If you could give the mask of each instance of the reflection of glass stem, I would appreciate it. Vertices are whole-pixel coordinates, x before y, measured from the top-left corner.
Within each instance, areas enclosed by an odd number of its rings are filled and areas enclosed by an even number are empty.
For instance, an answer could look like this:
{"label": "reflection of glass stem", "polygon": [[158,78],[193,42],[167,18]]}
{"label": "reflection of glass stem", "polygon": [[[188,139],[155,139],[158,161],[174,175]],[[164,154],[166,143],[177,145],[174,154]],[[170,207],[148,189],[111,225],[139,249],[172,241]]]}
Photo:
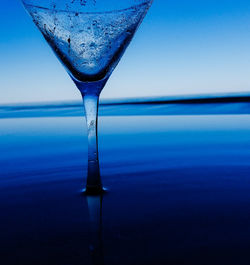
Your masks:
{"label": "reflection of glass stem", "polygon": [[87,196],[87,200],[89,213],[90,227],[90,234],[91,238],[90,243],[90,249],[92,260],[92,264],[95,265],[103,265],[104,263],[103,259],[102,238],[102,195],[97,195],[99,196]]}

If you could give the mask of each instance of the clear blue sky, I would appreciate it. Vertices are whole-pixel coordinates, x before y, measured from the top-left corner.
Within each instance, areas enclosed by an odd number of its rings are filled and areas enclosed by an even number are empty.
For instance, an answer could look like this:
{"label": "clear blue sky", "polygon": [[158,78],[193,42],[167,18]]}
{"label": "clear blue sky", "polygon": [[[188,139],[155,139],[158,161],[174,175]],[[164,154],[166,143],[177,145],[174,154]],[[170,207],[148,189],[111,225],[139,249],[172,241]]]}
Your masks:
{"label": "clear blue sky", "polygon": [[[135,38],[109,81],[102,94],[102,98],[163,96],[179,94],[194,94],[222,92],[241,92],[250,91],[250,0],[155,0],[152,7],[139,30]],[[23,8],[20,0],[1,0],[0,17],[0,90],[1,94],[0,103],[39,101],[68,100],[80,99],[80,94],[64,70]]]}

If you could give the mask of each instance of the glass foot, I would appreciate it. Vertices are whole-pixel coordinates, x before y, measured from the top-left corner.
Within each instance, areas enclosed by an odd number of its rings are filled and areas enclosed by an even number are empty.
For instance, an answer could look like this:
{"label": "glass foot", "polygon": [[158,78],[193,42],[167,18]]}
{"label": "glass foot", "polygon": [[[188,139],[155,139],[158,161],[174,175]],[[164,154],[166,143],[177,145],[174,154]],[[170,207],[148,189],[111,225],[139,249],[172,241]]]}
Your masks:
{"label": "glass foot", "polygon": [[83,195],[90,196],[101,195],[107,192],[108,190],[108,189],[101,186],[93,187],[94,186],[90,187],[92,186],[87,186],[87,187],[81,190],[81,192]]}

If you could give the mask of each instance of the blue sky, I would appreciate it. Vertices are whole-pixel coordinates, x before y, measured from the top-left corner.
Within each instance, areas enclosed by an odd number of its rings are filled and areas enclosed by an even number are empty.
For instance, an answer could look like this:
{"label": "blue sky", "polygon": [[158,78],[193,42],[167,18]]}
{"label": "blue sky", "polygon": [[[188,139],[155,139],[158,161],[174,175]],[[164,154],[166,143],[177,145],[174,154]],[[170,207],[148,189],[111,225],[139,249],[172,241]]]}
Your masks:
{"label": "blue sky", "polygon": [[[140,28],[136,36],[109,81],[102,94],[102,98],[117,98],[163,96],[181,94],[190,94],[236,92],[250,92],[250,0],[155,0],[152,7]],[[40,101],[69,100],[80,99],[80,94],[40,34],[23,8],[20,0],[1,0],[0,17],[0,70],[1,74],[0,85],[0,103]]]}

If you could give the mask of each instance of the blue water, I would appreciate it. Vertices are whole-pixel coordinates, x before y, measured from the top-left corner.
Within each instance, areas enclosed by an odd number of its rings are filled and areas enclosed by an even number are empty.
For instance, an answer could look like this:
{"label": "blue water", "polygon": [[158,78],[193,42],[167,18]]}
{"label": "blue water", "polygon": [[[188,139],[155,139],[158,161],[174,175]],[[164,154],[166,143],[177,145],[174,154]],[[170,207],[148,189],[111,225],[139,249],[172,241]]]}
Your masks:
{"label": "blue water", "polygon": [[[62,109],[42,115],[41,108],[27,110],[9,109],[2,112],[0,136],[0,213],[1,227],[0,250],[1,264],[41,264],[45,265],[104,264],[134,265],[161,264],[249,264],[250,228],[250,115],[231,110],[228,114],[210,114],[215,105],[187,105],[192,109],[196,108],[195,114],[182,115],[183,106],[175,104],[175,113],[171,115],[157,114],[154,110],[170,107],[156,104],[145,106],[144,114],[141,105],[126,106],[129,115],[125,115],[124,106],[110,106],[103,110],[99,124],[99,144],[101,173],[104,186],[108,189],[102,199],[102,232],[98,239],[101,246],[97,261],[90,249],[92,235],[88,201],[80,192],[86,181],[87,161],[87,145],[85,121],[79,115],[75,115],[78,106]],[[229,105],[217,104],[221,110],[230,109]],[[250,106],[244,103],[247,110]]]}

